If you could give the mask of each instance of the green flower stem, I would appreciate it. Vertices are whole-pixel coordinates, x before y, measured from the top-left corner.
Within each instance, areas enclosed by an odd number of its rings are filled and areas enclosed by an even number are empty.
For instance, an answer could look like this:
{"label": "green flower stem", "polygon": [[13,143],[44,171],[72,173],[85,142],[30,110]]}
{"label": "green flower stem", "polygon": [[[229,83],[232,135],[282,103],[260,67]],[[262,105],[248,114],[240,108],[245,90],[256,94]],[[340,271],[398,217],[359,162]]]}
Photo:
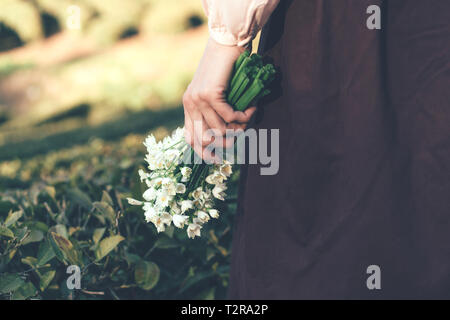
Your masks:
{"label": "green flower stem", "polygon": [[243,95],[240,98],[235,105],[236,110],[240,111],[244,111],[249,105],[260,93],[264,88],[264,84],[258,79],[256,79]]}
{"label": "green flower stem", "polygon": [[202,186],[204,185],[205,179],[209,171],[209,166],[205,166],[202,171],[200,175],[199,182],[199,187],[200,185]]}
{"label": "green flower stem", "polygon": [[233,74],[235,74],[241,65],[245,58],[249,57],[250,55],[250,51],[246,50],[238,57],[234,65]]}
{"label": "green flower stem", "polygon": [[[228,102],[232,105],[234,105],[234,102],[237,101],[240,96],[238,93],[240,90],[242,94],[242,91],[246,89],[243,86],[245,82],[249,83],[249,79],[247,75],[248,74],[242,73],[241,74],[236,81],[235,85],[232,87],[227,99]],[[243,88],[242,90],[240,89]]]}
{"label": "green flower stem", "polygon": [[239,99],[242,95],[243,93],[247,88],[250,82],[250,80],[247,76],[244,81],[241,83],[232,100],[229,101],[231,101],[231,105],[235,105]]}
{"label": "green flower stem", "polygon": [[246,57],[240,65],[236,72],[232,78],[230,85],[230,88],[233,88],[235,85],[236,87],[236,82],[237,82],[240,75],[244,73],[244,68],[250,63],[251,59],[250,57]]}
{"label": "green flower stem", "polygon": [[192,171],[189,187],[189,188],[188,192],[195,190],[200,184],[200,177],[207,164],[203,162],[201,164],[197,164],[195,168],[195,173],[193,169],[193,173]]}

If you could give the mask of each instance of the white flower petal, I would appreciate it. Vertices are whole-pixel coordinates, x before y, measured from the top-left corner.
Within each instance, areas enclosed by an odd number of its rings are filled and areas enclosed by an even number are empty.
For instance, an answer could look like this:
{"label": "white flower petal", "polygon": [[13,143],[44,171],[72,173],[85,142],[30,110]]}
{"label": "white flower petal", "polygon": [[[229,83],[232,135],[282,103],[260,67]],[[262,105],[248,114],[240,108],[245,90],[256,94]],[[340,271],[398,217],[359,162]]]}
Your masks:
{"label": "white flower petal", "polygon": [[210,220],[210,216],[205,212],[200,210],[196,212],[196,214],[199,220],[203,223],[205,223],[209,221]]}
{"label": "white flower petal", "polygon": [[183,213],[187,211],[188,210],[193,208],[193,202],[190,200],[183,200],[181,203],[181,212]]}
{"label": "white flower petal", "polygon": [[215,209],[210,209],[208,212],[211,217],[216,219],[219,218],[219,211]]}
{"label": "white flower petal", "polygon": [[175,214],[172,219],[175,226],[179,228],[183,228],[184,226],[188,221],[188,219],[189,217],[185,215]]}
{"label": "white flower petal", "polygon": [[198,238],[201,234],[201,226],[197,224],[193,223],[194,224],[189,224],[187,231],[188,237],[192,239],[196,237],[197,236]]}
{"label": "white flower petal", "polygon": [[139,201],[132,198],[127,198],[128,203],[131,205],[141,205],[144,203],[141,201]]}

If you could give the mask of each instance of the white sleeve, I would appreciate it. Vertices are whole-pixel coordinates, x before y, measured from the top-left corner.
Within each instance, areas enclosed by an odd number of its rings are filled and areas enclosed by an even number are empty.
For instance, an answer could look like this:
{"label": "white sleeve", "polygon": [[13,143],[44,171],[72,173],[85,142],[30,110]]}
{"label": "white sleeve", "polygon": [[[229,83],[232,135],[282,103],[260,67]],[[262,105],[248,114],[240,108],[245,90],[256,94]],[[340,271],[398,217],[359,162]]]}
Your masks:
{"label": "white sleeve", "polygon": [[280,0],[202,0],[204,9],[208,19],[208,24],[210,35],[216,42],[224,45],[235,46],[246,46],[252,40],[267,21],[271,14],[278,4]]}

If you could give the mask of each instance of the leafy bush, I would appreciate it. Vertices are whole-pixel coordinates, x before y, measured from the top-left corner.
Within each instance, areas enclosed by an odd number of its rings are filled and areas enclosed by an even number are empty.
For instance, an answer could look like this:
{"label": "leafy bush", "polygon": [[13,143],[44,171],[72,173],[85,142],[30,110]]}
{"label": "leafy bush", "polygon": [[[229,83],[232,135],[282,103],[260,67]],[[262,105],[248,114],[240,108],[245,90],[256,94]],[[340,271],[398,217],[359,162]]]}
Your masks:
{"label": "leafy bush", "polygon": [[[49,153],[26,160],[11,160],[0,163],[0,297],[6,299],[166,299],[189,298],[207,299],[224,297],[228,281],[229,250],[234,206],[234,200],[223,203],[221,219],[211,223],[211,228],[202,230],[204,237],[190,241],[184,231],[169,229],[159,236],[152,225],[145,223],[141,208],[129,206],[124,198],[131,196],[139,198],[143,190],[137,175],[137,170],[145,165],[143,158],[145,150],[142,145],[143,135],[130,135],[117,142],[109,144],[97,138],[87,144]],[[82,274],[80,290],[69,290],[66,284],[68,276],[67,267],[71,265],[79,266]],[[167,129],[161,127],[152,133],[160,137],[168,133]]]}

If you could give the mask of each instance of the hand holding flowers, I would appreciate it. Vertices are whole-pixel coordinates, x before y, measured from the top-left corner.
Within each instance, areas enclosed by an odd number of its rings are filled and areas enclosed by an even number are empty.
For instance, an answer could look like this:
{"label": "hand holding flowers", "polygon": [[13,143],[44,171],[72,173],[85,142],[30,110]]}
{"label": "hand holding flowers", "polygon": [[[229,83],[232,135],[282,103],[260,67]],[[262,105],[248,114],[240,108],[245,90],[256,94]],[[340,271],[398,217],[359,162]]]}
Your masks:
{"label": "hand holding flowers", "polygon": [[[209,125],[215,125],[226,126],[219,114],[224,115],[232,122],[247,119],[244,111],[254,102],[269,93],[268,86],[274,77],[276,69],[270,64],[264,65],[260,56],[244,51],[231,67],[232,75],[226,90],[222,93],[237,111],[229,111],[230,106],[219,98],[197,101],[204,108],[200,111],[191,105],[187,114],[188,119],[184,128],[179,128],[170,136],[158,142],[152,134],[143,142],[147,149],[146,160],[149,172],[143,170],[139,171],[141,182],[145,182],[148,188],[142,195],[143,200],[128,199],[130,204],[142,206],[146,221],[154,224],[158,232],[162,232],[173,223],[174,227],[181,228],[187,227],[187,233],[190,238],[200,237],[203,226],[212,218],[217,219],[220,215],[215,205],[215,200],[225,201],[228,180],[232,173],[232,164],[225,160],[211,164],[203,163],[192,163],[192,159],[195,155],[194,151],[185,139],[189,134],[189,118],[196,112],[204,113],[202,120],[205,116],[210,120]],[[207,117],[212,112],[216,112],[212,120]],[[202,149],[206,145],[203,140]]]}

